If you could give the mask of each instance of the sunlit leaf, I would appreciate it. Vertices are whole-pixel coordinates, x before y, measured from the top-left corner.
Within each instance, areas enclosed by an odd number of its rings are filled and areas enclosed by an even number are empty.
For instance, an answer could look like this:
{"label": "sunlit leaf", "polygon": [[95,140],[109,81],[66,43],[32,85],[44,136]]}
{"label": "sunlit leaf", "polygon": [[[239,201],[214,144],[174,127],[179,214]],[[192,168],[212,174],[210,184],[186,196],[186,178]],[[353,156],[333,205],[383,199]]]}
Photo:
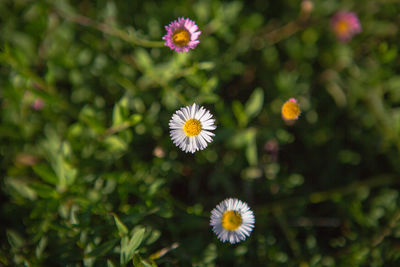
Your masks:
{"label": "sunlit leaf", "polygon": [[258,115],[261,110],[263,106],[264,100],[264,93],[262,89],[260,88],[256,88],[251,95],[248,101],[246,102],[245,107],[245,111],[248,117],[251,118],[252,118]]}
{"label": "sunlit leaf", "polygon": [[125,225],[119,218],[116,214],[112,213],[113,217],[114,217],[115,223],[118,229],[119,235],[122,237],[128,234],[128,229]]}

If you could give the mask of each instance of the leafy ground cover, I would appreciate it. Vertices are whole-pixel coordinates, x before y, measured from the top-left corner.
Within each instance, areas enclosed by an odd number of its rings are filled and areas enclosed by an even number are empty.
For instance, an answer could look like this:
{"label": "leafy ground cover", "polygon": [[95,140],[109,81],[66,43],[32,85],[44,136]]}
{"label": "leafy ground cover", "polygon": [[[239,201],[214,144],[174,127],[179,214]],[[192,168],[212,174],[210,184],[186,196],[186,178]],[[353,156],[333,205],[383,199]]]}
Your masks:
{"label": "leafy ground cover", "polygon": [[[399,45],[400,4],[393,0],[339,1],[331,0],[299,1],[231,1],[209,0],[196,1],[56,0],[1,0],[0,5],[0,172],[1,199],[0,265],[9,266],[311,266],[397,266],[400,255],[399,195],[400,171],[400,106]],[[216,120],[215,138],[206,149],[193,154],[183,152],[171,142],[168,123],[176,109],[196,102],[210,110]],[[245,241],[234,245],[220,242],[210,228],[210,210],[229,196],[247,202],[255,214],[255,229]],[[179,17],[188,17],[195,21],[202,32],[198,46],[187,53],[176,53],[163,45],[164,26]],[[338,39],[331,28],[331,18],[341,10],[355,12],[363,30],[346,43]],[[289,98],[296,98],[303,112],[297,121],[289,123],[281,118],[281,107]]]}

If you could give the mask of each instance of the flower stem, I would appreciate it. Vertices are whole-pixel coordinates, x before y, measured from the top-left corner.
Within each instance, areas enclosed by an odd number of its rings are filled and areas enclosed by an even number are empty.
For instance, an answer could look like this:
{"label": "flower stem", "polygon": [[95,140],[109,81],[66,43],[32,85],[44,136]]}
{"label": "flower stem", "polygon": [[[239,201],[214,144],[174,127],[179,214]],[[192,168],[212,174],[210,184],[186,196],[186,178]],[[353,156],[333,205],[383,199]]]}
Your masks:
{"label": "flower stem", "polygon": [[126,31],[116,28],[104,23],[99,22],[85,16],[79,14],[75,14],[70,12],[67,13],[57,9],[56,12],[58,15],[64,18],[69,21],[79,24],[83,26],[90,27],[98,30],[106,34],[117,37],[131,44],[144,47],[151,48],[164,47],[164,41],[156,41],[144,40],[137,37],[133,31],[126,32]]}

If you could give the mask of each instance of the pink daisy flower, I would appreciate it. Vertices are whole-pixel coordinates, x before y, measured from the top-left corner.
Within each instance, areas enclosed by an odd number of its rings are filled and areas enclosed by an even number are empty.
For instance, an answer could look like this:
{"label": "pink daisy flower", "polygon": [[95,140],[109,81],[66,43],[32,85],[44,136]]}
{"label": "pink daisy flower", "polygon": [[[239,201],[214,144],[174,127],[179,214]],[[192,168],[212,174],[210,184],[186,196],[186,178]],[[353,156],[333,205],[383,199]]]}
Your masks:
{"label": "pink daisy flower", "polygon": [[331,22],[331,27],[337,38],[342,42],[347,42],[351,40],[353,36],[357,34],[362,32],[362,28],[358,18],[356,14],[352,12],[343,11],[339,11],[332,17]]}
{"label": "pink daisy flower", "polygon": [[195,22],[187,18],[182,17],[172,22],[167,26],[165,28],[167,32],[162,39],[165,40],[165,46],[168,46],[171,50],[175,50],[177,52],[187,52],[191,49],[193,49],[197,46],[200,41],[197,39],[201,33],[201,31],[197,31],[198,27]]}

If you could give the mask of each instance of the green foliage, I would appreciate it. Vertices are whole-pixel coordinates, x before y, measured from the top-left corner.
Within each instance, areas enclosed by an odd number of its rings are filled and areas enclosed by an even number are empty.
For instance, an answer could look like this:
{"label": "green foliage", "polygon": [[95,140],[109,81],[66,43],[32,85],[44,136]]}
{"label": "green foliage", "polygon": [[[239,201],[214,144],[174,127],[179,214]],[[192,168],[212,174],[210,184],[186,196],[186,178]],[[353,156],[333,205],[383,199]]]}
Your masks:
{"label": "green foliage", "polygon": [[[400,163],[400,101],[398,1],[349,1],[321,0],[309,1],[231,1],[209,0],[196,1],[56,0],[1,0],[0,5],[0,147],[1,197],[0,266],[233,266],[397,266],[400,259],[398,240],[400,233],[399,185]],[[176,109],[195,102],[209,109],[216,119],[215,139],[207,148],[192,155],[180,151],[170,140],[168,122]],[[248,240],[236,245],[221,243],[212,232],[209,223],[210,210],[227,197],[238,198],[248,203],[257,217],[255,228]],[[195,20],[202,32],[199,47],[187,53],[177,53],[163,46],[164,25],[181,16]],[[352,10],[359,16],[364,31],[347,43],[338,42],[330,28],[330,18],[338,10]],[[295,123],[284,122],[280,115],[282,103],[293,97],[298,100],[303,113]]]}

